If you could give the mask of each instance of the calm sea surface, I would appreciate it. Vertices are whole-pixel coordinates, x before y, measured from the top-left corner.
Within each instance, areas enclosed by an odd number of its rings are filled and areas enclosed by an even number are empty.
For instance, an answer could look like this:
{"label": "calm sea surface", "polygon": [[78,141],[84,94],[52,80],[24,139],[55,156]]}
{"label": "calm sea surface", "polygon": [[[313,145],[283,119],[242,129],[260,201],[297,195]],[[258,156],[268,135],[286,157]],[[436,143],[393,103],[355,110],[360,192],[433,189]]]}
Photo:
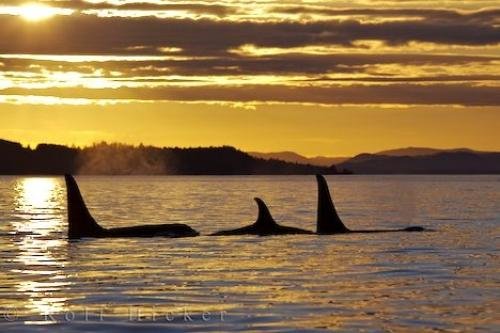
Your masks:
{"label": "calm sea surface", "polygon": [[98,239],[69,242],[66,238],[66,203],[63,177],[0,177],[0,332],[97,332],[229,331],[238,330],[263,331],[320,331],[324,330],[381,332],[462,331],[500,332],[500,176],[333,176],[328,178],[339,213],[351,229],[392,228],[420,225],[438,230],[430,233],[364,234],[325,236],[312,235],[259,237],[248,236],[212,237],[203,235],[223,229],[239,227],[254,221],[257,212],[252,197],[260,195],[268,204],[276,220],[283,224],[315,230],[316,184],[313,176],[241,176],[235,177],[77,177],[81,190],[94,217],[105,227],[176,222],[187,223],[203,234],[198,238]]}

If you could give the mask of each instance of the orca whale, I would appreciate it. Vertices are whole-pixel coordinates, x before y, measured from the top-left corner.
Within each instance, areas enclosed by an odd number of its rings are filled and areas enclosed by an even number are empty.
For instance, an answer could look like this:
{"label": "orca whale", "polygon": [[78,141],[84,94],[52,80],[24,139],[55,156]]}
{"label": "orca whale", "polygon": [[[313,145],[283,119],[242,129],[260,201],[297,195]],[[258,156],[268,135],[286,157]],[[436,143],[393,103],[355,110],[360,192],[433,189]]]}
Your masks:
{"label": "orca whale", "polygon": [[169,224],[143,225],[127,227],[113,228],[104,228],[97,223],[90,213],[86,206],[75,179],[70,175],[65,175],[65,179],[67,192],[68,228],[68,239],[77,239],[89,237],[96,238],[125,237],[187,237],[198,236],[199,233],[186,224]]}
{"label": "orca whale", "polygon": [[316,177],[318,185],[318,196],[317,219],[317,234],[331,234],[354,233],[367,233],[390,232],[410,232],[429,231],[421,226],[413,226],[401,229],[363,230],[351,230],[346,227],[340,218],[334,206],[326,180],[323,176],[318,174]]}
{"label": "orca whale", "polygon": [[313,232],[298,228],[280,225],[275,221],[263,200],[259,198],[254,198],[258,206],[258,216],[256,222],[248,226],[236,229],[219,231],[210,235],[215,236],[242,235],[251,235],[266,236],[273,235],[296,234],[314,234]]}

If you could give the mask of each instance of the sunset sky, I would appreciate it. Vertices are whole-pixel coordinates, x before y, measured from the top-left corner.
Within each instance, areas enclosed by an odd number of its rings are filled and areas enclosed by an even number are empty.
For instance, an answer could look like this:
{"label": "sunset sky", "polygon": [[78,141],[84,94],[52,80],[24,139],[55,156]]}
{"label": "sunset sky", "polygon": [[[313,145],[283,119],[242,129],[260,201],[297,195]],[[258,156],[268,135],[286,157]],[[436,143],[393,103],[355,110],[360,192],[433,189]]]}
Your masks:
{"label": "sunset sky", "polygon": [[319,155],[342,156],[406,146],[427,146],[440,148],[467,147],[483,150],[500,150],[500,6],[498,1],[413,0],[263,1],[59,0],[33,1],[0,0],[0,138],[35,145],[41,142],[82,145],[102,141],[163,146],[197,146],[230,145],[244,150],[264,152],[290,150],[309,156]]}

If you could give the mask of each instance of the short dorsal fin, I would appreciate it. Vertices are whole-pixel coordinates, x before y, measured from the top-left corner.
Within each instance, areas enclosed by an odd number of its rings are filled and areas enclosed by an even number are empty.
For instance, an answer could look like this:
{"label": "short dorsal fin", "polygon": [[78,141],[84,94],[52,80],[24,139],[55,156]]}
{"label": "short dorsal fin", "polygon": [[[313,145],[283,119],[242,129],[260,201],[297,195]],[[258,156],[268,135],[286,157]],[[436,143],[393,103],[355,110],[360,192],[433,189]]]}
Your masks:
{"label": "short dorsal fin", "polygon": [[327,182],[323,176],[318,174],[316,177],[318,185],[318,199],[317,222],[317,233],[342,233],[350,231],[343,223],[338,215],[331,198]]}
{"label": "short dorsal fin", "polygon": [[68,238],[72,239],[76,239],[84,237],[99,237],[105,230],[97,223],[88,210],[83,199],[75,179],[70,175],[65,175],[65,179],[67,190],[67,200],[68,222]]}
{"label": "short dorsal fin", "polygon": [[259,198],[254,198],[258,206],[258,216],[255,225],[262,227],[271,226],[276,226],[277,224],[275,220],[273,218],[267,206],[263,200]]}

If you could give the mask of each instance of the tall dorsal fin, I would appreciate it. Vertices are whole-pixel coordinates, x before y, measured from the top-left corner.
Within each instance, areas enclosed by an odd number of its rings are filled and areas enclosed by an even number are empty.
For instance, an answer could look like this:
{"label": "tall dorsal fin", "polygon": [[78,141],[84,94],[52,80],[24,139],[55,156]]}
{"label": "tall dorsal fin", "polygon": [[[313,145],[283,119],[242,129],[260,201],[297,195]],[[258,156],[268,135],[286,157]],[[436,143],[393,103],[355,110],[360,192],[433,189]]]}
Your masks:
{"label": "tall dorsal fin", "polygon": [[323,176],[318,174],[316,177],[318,185],[318,199],[317,222],[317,233],[342,233],[350,231],[343,223],[338,215],[331,198],[327,182]]}
{"label": "tall dorsal fin", "polygon": [[261,227],[272,226],[273,226],[277,225],[276,221],[273,218],[267,206],[263,200],[259,198],[254,198],[258,206],[258,216],[256,221],[254,224]]}
{"label": "tall dorsal fin", "polygon": [[97,237],[103,233],[104,229],[100,226],[97,223],[88,210],[83,199],[75,179],[70,175],[66,174],[65,179],[67,190],[67,200],[68,222],[68,239],[76,239],[84,237]]}

